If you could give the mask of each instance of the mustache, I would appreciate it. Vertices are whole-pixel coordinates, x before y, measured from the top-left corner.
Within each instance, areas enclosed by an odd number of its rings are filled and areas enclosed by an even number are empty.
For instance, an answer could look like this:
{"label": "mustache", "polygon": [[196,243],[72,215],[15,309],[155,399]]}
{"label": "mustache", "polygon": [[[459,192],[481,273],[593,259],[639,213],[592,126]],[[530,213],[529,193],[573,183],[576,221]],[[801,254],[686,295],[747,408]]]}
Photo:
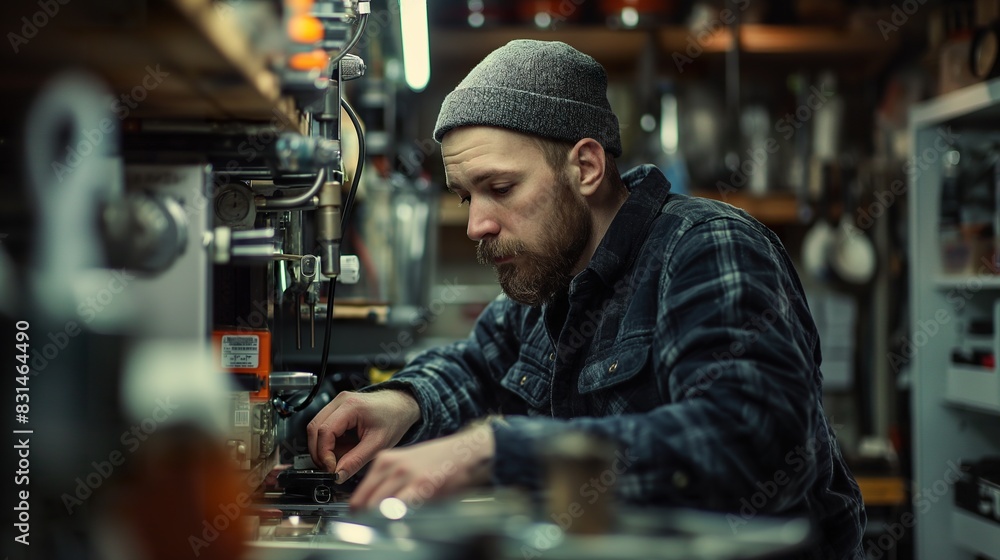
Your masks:
{"label": "mustache", "polygon": [[493,239],[489,240],[481,240],[477,246],[477,261],[481,264],[488,265],[492,265],[495,260],[502,257],[508,257],[518,255],[524,253],[526,248],[523,243],[515,240],[499,239]]}

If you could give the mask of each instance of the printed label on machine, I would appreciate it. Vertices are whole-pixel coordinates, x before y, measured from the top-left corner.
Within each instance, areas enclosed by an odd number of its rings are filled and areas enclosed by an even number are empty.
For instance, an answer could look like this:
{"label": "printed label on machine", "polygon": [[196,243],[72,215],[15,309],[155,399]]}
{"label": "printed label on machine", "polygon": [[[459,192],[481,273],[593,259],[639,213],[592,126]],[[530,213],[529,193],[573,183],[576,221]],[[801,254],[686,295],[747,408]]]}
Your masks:
{"label": "printed label on machine", "polygon": [[222,337],[221,349],[222,361],[222,367],[227,368],[254,368],[258,367],[259,361],[260,341],[258,336],[254,335],[226,335]]}
{"label": "printed label on machine", "polygon": [[241,427],[248,427],[250,424],[250,418],[251,412],[249,408],[249,402],[237,402],[234,412],[234,426],[238,428]]}

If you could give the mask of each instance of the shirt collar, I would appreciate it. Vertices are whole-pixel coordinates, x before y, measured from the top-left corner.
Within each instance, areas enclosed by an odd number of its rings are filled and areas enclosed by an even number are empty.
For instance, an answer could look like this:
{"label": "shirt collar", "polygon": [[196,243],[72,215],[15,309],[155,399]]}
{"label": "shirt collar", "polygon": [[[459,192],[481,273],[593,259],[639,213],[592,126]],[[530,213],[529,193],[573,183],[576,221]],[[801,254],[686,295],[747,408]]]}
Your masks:
{"label": "shirt collar", "polygon": [[[633,168],[622,175],[622,179],[629,191],[629,196],[617,213],[596,250],[586,270],[593,270],[606,285],[611,285],[633,261],[643,244],[654,219],[659,213],[670,192],[670,184],[660,170],[652,165],[647,164]],[[586,274],[580,274],[573,280],[574,285]]]}

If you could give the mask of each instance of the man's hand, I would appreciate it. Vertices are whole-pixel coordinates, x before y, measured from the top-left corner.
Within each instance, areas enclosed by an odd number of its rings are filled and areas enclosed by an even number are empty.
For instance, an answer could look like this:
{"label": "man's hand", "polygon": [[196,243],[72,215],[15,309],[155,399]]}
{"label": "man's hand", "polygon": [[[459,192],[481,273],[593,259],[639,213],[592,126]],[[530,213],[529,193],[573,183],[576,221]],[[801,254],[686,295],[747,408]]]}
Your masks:
{"label": "man's hand", "polygon": [[[309,453],[316,464],[336,473],[336,481],[342,483],[355,474],[381,450],[395,446],[411,426],[420,419],[419,405],[411,395],[403,391],[384,390],[370,393],[341,392],[313,418],[307,427]],[[352,430],[356,431],[356,436],[347,433]]]}
{"label": "man's hand", "polygon": [[483,423],[450,436],[405,448],[386,450],[378,454],[368,472],[351,497],[350,504],[353,511],[375,508],[384,498],[395,497],[411,505],[417,501],[444,497],[474,486],[488,482],[491,476],[495,444],[492,428]]}

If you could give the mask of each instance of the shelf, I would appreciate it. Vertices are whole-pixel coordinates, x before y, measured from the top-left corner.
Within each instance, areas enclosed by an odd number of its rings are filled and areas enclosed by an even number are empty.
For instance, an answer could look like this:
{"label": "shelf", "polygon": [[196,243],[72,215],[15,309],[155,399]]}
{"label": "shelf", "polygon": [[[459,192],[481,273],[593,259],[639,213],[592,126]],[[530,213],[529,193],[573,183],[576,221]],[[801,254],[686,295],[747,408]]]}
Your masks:
{"label": "shelf", "polygon": [[946,123],[957,126],[986,126],[995,129],[1000,119],[1000,78],[971,85],[927,101],[914,107],[911,112],[911,122],[921,122],[922,128]]}
{"label": "shelf", "polygon": [[66,4],[55,18],[15,55],[9,50],[0,56],[4,70],[0,88],[8,92],[30,92],[36,89],[57,69],[72,65],[85,68],[106,80],[115,97],[130,96],[134,99],[133,107],[118,117],[270,121],[276,117],[283,128],[299,128],[299,118],[291,98],[282,97],[279,78],[269,67],[268,56],[255,49],[261,41],[253,42],[235,16],[235,9],[209,0],[161,0],[120,6],[118,12],[86,2]]}
{"label": "shelf", "polygon": [[954,506],[952,513],[952,534],[954,541],[969,550],[991,557],[995,557],[1000,546],[1000,524],[994,523]]}
{"label": "shelf", "polygon": [[[695,59],[701,56],[696,47],[708,54],[725,53],[732,44],[732,33],[727,29],[721,29],[698,40],[699,33],[683,26],[664,26],[654,30],[616,30],[601,26],[581,26],[552,30],[529,27],[504,27],[489,29],[450,29],[433,33],[431,39],[432,62],[452,67],[459,64],[464,70],[477,63],[490,52],[514,39],[526,39],[562,41],[594,57],[612,73],[618,64],[627,63],[629,72],[650,36],[654,37],[665,64],[675,68],[674,53]],[[881,67],[898,45],[891,37],[888,41],[876,32],[849,31],[831,27],[803,26],[780,26],[749,24],[740,28],[741,51],[748,55],[768,57],[784,57],[814,62],[817,57],[863,64],[870,70]]]}
{"label": "shelf", "polygon": [[935,287],[940,290],[950,290],[954,289],[965,290],[973,293],[983,289],[992,290],[996,290],[1000,289],[1000,275],[991,275],[949,276],[945,276],[939,277],[934,280]]}
{"label": "shelf", "polygon": [[971,366],[961,366],[951,365],[946,372],[946,378],[945,401],[949,404],[965,408],[970,408],[981,412],[1000,413],[1000,374],[994,369]]}
{"label": "shelf", "polygon": [[759,221],[769,226],[801,224],[798,213],[799,204],[795,196],[789,193],[775,193],[759,196],[743,193],[722,194],[717,191],[709,190],[696,190],[691,193],[695,196],[719,200],[742,209]]}
{"label": "shelf", "polygon": [[[947,473],[951,462],[1000,454],[1000,431],[997,419],[1000,414],[1000,373],[995,369],[953,365],[949,358],[954,347],[968,345],[962,326],[965,321],[991,318],[995,327],[1000,316],[1000,275],[994,275],[989,265],[977,261],[967,274],[947,274],[942,269],[940,241],[936,224],[940,214],[941,158],[930,159],[924,154],[941,152],[941,140],[954,127],[963,136],[961,144],[985,145],[998,138],[1000,118],[1000,80],[961,89],[917,105],[910,111],[909,128],[911,143],[908,161],[927,162],[916,172],[908,174],[909,300],[908,319],[910,331],[909,342],[915,349],[911,358],[913,429],[913,488],[941,488],[943,473]],[[913,508],[916,517],[914,546],[917,558],[972,558],[971,550],[996,555],[1000,541],[1000,529],[953,508],[935,506],[930,508]],[[994,333],[990,350],[1000,349],[1000,335]],[[983,134],[971,133],[981,127]],[[941,531],[952,525],[951,533]]]}
{"label": "shelf", "polygon": [[866,507],[895,506],[905,504],[907,500],[905,482],[902,477],[894,476],[856,476],[856,481],[860,490]]}

